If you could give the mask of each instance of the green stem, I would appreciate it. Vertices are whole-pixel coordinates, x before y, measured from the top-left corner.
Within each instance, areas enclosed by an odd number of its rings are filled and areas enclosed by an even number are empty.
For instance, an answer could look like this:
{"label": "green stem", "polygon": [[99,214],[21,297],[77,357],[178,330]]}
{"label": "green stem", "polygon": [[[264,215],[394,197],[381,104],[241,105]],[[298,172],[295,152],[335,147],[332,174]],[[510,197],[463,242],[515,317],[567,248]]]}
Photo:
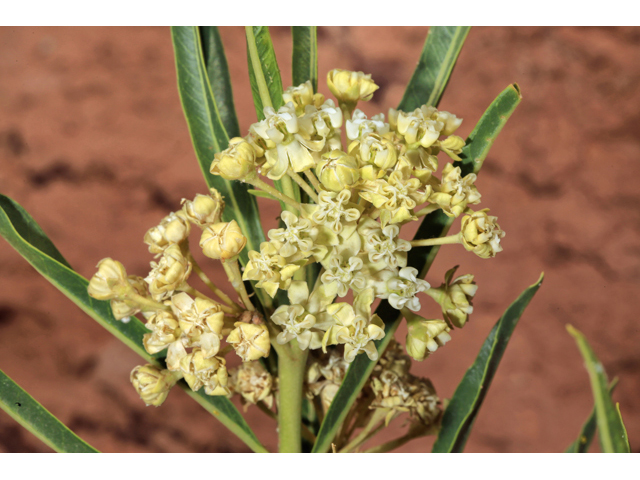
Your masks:
{"label": "green stem", "polygon": [[280,441],[280,453],[300,453],[302,449],[301,441],[302,429],[302,416],[303,386],[308,350],[301,350],[294,338],[290,344],[285,355],[279,355],[278,360],[279,384],[280,403],[278,409],[278,425]]}
{"label": "green stem", "polygon": [[[250,183],[257,188],[266,192],[283,202],[288,206],[292,207],[296,210],[300,210],[300,204],[295,200],[291,197],[287,195],[282,193],[275,188],[271,186],[265,182],[256,177],[257,178],[248,179],[247,182]],[[287,179],[290,184],[291,179],[287,177],[283,177],[282,180]]]}
{"label": "green stem", "polygon": [[306,169],[305,174],[310,181],[313,186],[316,190],[316,191],[320,192],[322,189],[321,185],[315,174],[314,174],[312,170],[307,170]]}
{"label": "green stem", "polygon": [[318,203],[318,196],[314,191],[303,179],[300,175],[295,172],[290,168],[287,173],[309,196],[309,197],[313,199],[315,203]]}
{"label": "green stem", "polygon": [[240,271],[237,256],[235,259],[222,261],[223,266],[232,285],[240,297],[246,310],[251,311],[255,311],[255,308],[249,298],[246,288],[242,279],[242,275]]}
{"label": "green stem", "polygon": [[273,107],[269,91],[262,68],[256,43],[255,37],[252,26],[245,26],[246,35],[250,59],[258,88],[263,108],[268,106]]}
{"label": "green stem", "polygon": [[131,301],[135,303],[141,310],[146,311],[157,311],[161,310],[170,311],[171,309],[169,306],[162,304],[151,299],[143,296],[137,293],[131,289],[123,298]]}
{"label": "green stem", "polygon": [[[284,195],[292,199],[300,199],[299,190],[298,189],[297,193],[293,183],[292,178],[288,176],[285,176],[280,179],[280,185],[282,189]],[[301,210],[300,203],[296,200],[296,206],[291,205],[287,203],[287,210],[291,211],[292,213],[297,214]]]}
{"label": "green stem", "polygon": [[427,239],[415,240],[411,241],[412,248],[413,247],[435,246],[437,245],[454,244],[461,243],[461,233],[458,234],[442,237]]}
{"label": "green stem", "polygon": [[377,433],[380,429],[384,427],[384,423],[383,421],[387,413],[384,409],[375,409],[370,420],[367,424],[355,438],[344,447],[340,449],[340,453],[347,453],[356,448]]}
{"label": "green stem", "polygon": [[240,311],[242,310],[240,306],[231,300],[232,299],[210,281],[207,275],[205,274],[191,254],[189,256],[189,261],[191,262],[193,269],[197,275],[213,293],[225,303],[231,307],[235,309]]}
{"label": "green stem", "polygon": [[422,431],[414,432],[410,431],[410,432],[400,437],[385,443],[369,449],[363,453],[383,453],[391,451],[407,443],[415,438],[418,438],[427,434]]}

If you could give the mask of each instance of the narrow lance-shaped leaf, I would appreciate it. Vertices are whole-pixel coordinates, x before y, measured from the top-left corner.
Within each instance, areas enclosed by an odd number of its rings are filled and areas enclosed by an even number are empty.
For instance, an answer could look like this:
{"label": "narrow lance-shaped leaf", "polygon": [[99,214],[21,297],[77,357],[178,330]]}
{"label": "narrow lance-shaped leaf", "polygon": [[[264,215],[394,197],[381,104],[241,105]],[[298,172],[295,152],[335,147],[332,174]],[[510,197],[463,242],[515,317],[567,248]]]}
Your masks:
{"label": "narrow lance-shaped leaf", "polygon": [[296,86],[304,83],[310,79],[314,92],[317,92],[318,78],[317,32],[317,26],[292,26],[292,33],[293,40],[292,69],[293,85]]}
{"label": "narrow lance-shaped leaf", "polygon": [[[88,281],[83,277],[74,271],[32,217],[18,204],[6,196],[0,195],[0,234],[42,275],[93,319],[146,360],[156,364],[160,363],[164,354],[149,355],[142,346],[143,335],[149,331],[135,316],[127,324],[114,319],[109,302],[94,299],[87,294]],[[228,398],[218,396],[214,397],[205,395],[202,391],[192,392],[187,386],[186,391],[201,404],[206,404],[207,409],[230,430],[255,451],[266,451],[244,419]]]}
{"label": "narrow lance-shaped leaf", "polygon": [[574,338],[585,362],[585,366],[589,374],[595,405],[596,421],[601,449],[605,453],[629,453],[630,451],[626,430],[619,412],[614,403],[608,390],[608,381],[604,367],[593,351],[591,347],[582,333],[570,325],[567,325],[567,329]]}
{"label": "narrow lance-shaped leaf", "polygon": [[[596,431],[596,412],[595,405],[587,420],[583,425],[577,439],[568,447],[565,453],[588,453],[588,451]],[[609,394],[611,396],[617,383],[617,378],[611,382],[609,389]]]}
{"label": "narrow lance-shaped leaf", "polygon": [[246,27],[246,34],[249,75],[256,112],[258,120],[264,119],[263,111],[269,102],[276,111],[283,105],[283,88],[281,76],[268,28],[264,26]]}
{"label": "narrow lance-shaped leaf", "polygon": [[[463,175],[473,172],[477,174],[494,141],[521,100],[519,88],[514,84],[506,88],[494,101],[485,112],[469,137],[461,155],[462,161],[457,164],[462,170]],[[313,451],[320,452],[327,451],[339,428],[373,370],[377,362],[371,361],[364,355],[358,355],[351,365],[323,421]],[[446,235],[453,221],[438,209],[424,218],[414,238],[419,239],[440,237]],[[402,317],[385,301],[381,301],[376,312],[385,322],[385,338],[375,344],[381,356],[396,331]],[[432,265],[440,246],[412,248],[409,252],[408,265],[418,269],[423,279]],[[475,142],[481,143],[477,148]]]}
{"label": "narrow lance-shaped leaf", "polygon": [[509,340],[517,324],[525,309],[541,285],[544,275],[542,274],[537,282],[525,290],[508,308],[490,332],[472,366],[468,369],[450,401],[444,413],[440,432],[432,450],[439,453],[456,452],[462,452],[472,427],[505,351]]}
{"label": "narrow lance-shaped leaf", "polygon": [[445,27],[431,26],[418,64],[411,78],[398,109],[405,111],[411,111],[423,105],[437,106],[442,96],[470,28],[471,27]]}
{"label": "narrow lance-shaped leaf", "polygon": [[230,181],[208,172],[215,153],[228,148],[229,137],[222,121],[217,101],[209,82],[203,54],[200,33],[197,27],[171,27],[175,56],[179,93],[197,158],[208,186],[217,189],[225,199],[226,205],[223,218],[226,221],[236,220],[248,240],[247,247],[240,254],[240,261],[244,266],[248,260],[248,250],[259,250],[259,244],[266,240],[261,226],[256,199],[248,193],[248,185],[237,181]]}
{"label": "narrow lance-shaped leaf", "polygon": [[98,453],[98,451],[80,438],[3,372],[0,369],[0,407],[10,416],[44,443],[57,452],[64,453]]}
{"label": "narrow lance-shaped leaf", "polygon": [[217,26],[201,26],[199,29],[201,38],[203,54],[206,69],[213,94],[216,101],[221,120],[227,133],[230,138],[241,136],[237,117],[234,104],[231,80],[227,61],[221,37]]}

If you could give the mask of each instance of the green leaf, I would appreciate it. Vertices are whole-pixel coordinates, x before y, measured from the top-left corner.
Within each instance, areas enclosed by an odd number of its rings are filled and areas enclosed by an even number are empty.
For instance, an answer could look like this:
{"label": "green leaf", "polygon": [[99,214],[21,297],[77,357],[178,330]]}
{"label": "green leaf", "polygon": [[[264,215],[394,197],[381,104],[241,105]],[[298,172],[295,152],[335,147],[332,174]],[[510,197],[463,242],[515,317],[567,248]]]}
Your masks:
{"label": "green leaf", "polygon": [[590,379],[595,405],[596,421],[601,448],[604,453],[629,453],[630,451],[627,434],[619,410],[615,407],[607,387],[608,383],[606,373],[602,364],[593,351],[583,334],[569,324],[566,328],[574,338],[583,357]]}
{"label": "green leaf", "polygon": [[[458,163],[464,175],[473,172],[477,174],[495,139],[521,100],[518,88],[515,84],[505,89],[487,109],[469,137],[461,155],[462,162]],[[315,452],[323,452],[328,450],[334,437],[371,373],[377,362],[370,361],[365,355],[359,355],[350,366],[345,378],[330,407],[321,426],[314,449]],[[413,239],[435,238],[446,235],[453,221],[439,209],[424,218]],[[377,343],[378,354],[382,355],[403,317],[385,301],[381,301],[376,312],[385,322],[385,338]],[[415,247],[410,250],[408,256],[408,265],[417,269],[423,279],[431,266],[440,247]]]}
{"label": "green leaf", "polygon": [[[241,264],[246,265],[249,250],[259,250],[259,244],[266,240],[262,229],[256,200],[248,192],[248,185],[238,181],[229,181],[210,173],[209,169],[215,153],[227,148],[229,140],[218,106],[219,100],[214,94],[208,79],[202,48],[200,33],[197,27],[171,27],[175,56],[179,93],[197,158],[208,186],[217,189],[225,199],[226,205],[223,217],[224,221],[236,220],[248,240],[247,247],[240,254]],[[219,102],[228,106],[228,99],[224,98]]]}
{"label": "green leaf", "polygon": [[471,27],[444,27],[432,26],[429,30],[425,44],[417,66],[411,78],[398,109],[407,112],[411,111],[423,105],[437,106],[444,92],[467,35]]}
{"label": "green leaf", "polygon": [[[567,449],[564,453],[587,453],[596,431],[596,416],[595,405],[594,408],[586,421],[582,427],[578,437]],[[617,378],[611,382],[609,389],[609,395],[611,395],[617,383]]]}
{"label": "green leaf", "polygon": [[318,78],[317,32],[317,26],[292,26],[293,47],[292,62],[292,69],[293,85],[296,86],[304,83],[310,79],[314,92],[317,92]]}
{"label": "green leaf", "polygon": [[241,136],[238,120],[236,114],[233,97],[232,87],[228,65],[221,37],[217,26],[200,26],[199,30],[201,38],[203,54],[206,69],[213,94],[216,101],[221,120],[227,133],[230,138]]}
{"label": "green leaf", "polygon": [[100,453],[80,438],[3,372],[0,369],[0,407],[15,420],[56,452],[65,453]]}
{"label": "green leaf", "polygon": [[[17,203],[4,195],[0,195],[0,234],[41,274],[92,318],[143,358],[148,361],[157,364],[163,359],[164,353],[149,355],[142,346],[143,335],[148,332],[143,323],[133,316],[127,324],[114,319],[109,302],[94,299],[87,294],[88,281],[83,277],[74,271],[32,217]],[[255,451],[266,451],[231,401],[224,397],[210,397],[201,392],[196,392],[187,392],[212,413],[230,430]]]}
{"label": "green leaf", "polygon": [[473,364],[464,375],[444,413],[440,433],[431,451],[439,453],[462,452],[474,422],[484,399],[488,391],[513,331],[525,309],[541,285],[544,275],[542,274],[537,282],[525,290],[508,308],[490,332]]}
{"label": "green leaf", "polygon": [[249,74],[255,108],[258,120],[264,119],[264,107],[271,105],[276,111],[283,105],[282,95],[283,91],[282,81],[268,27],[264,26],[255,26],[251,27],[245,27],[246,33]]}

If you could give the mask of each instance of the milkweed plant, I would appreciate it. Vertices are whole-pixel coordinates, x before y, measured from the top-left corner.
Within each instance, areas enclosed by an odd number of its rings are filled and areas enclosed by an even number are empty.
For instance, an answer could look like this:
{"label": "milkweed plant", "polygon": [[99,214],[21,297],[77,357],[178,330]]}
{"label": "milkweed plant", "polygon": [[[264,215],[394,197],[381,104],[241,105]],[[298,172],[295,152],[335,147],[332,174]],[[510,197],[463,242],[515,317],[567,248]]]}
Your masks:
{"label": "milkweed plant", "polygon": [[[399,106],[369,117],[357,106],[372,99],[379,87],[370,74],[333,68],[325,76],[332,99],[318,93],[317,40],[316,27],[293,27],[293,85],[284,89],[267,27],[246,27],[248,65],[257,119],[246,132],[239,132],[224,49],[217,27],[174,27],[171,31],[175,53],[178,87],[191,137],[208,187],[191,199],[185,199],[143,235],[151,257],[149,272],[130,273],[117,259],[103,258],[89,282],[75,273],[31,217],[14,201],[1,196],[1,234],[39,271],[86,312],[140,354],[147,362],[132,369],[129,381],[146,405],[160,408],[174,386],[183,388],[255,452],[266,451],[231,399],[277,419],[280,452],[387,452],[415,438],[434,435],[433,452],[461,452],[510,337],[523,311],[542,283],[542,277],[515,300],[496,324],[451,399],[441,399],[432,380],[411,374],[412,363],[447,354],[446,346],[469,320],[478,288],[471,272],[460,272],[453,265],[443,278],[425,278],[440,247],[489,260],[500,254],[505,233],[493,211],[484,205],[475,181],[490,148],[522,97],[518,85],[510,85],[493,101],[466,140],[456,134],[465,113],[437,109],[469,27],[431,27],[418,64]],[[602,451],[630,451],[620,414],[612,402],[606,374],[581,333],[568,326],[586,360],[597,405],[568,451],[586,452],[597,428]],[[2,373],[2,408],[57,451],[94,451]],[[280,205],[279,228],[263,230],[255,196],[265,198]],[[439,305],[442,316],[427,319],[419,314],[427,301]],[[220,261],[227,278],[211,280],[204,271]],[[392,422],[400,422],[405,434],[389,439],[384,429]],[[418,225],[414,240],[405,240],[404,227]],[[406,321],[407,337],[397,341],[393,333]],[[190,282],[195,276],[208,288],[197,290]],[[199,249],[207,260],[200,265],[192,253]],[[227,366],[229,356],[242,360],[234,369]],[[235,295],[224,294],[227,281]]]}

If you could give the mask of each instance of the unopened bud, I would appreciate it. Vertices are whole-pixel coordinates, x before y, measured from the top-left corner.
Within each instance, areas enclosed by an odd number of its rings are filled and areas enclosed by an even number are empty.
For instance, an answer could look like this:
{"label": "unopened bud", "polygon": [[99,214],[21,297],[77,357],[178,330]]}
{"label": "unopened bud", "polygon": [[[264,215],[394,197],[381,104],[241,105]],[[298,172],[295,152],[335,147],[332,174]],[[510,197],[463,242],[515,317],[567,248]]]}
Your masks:
{"label": "unopened bud", "polygon": [[373,94],[379,87],[371,78],[370,74],[365,74],[362,72],[356,72],[338,69],[334,69],[327,73],[327,85],[332,94],[338,99],[339,103],[344,104],[352,111],[358,101],[368,101],[372,98]]}
{"label": "unopened bud", "polygon": [[124,294],[131,287],[127,281],[127,274],[125,268],[121,263],[110,258],[105,258],[97,264],[98,271],[91,279],[88,286],[88,292],[90,296],[99,300],[106,300],[116,298]]}
{"label": "unopened bud", "polygon": [[244,138],[236,137],[230,140],[229,148],[216,154],[210,168],[210,172],[215,175],[218,175],[227,180],[240,180],[244,178],[255,169],[256,152],[252,146]]}
{"label": "unopened bud", "polygon": [[437,319],[429,320],[423,318],[408,311],[406,317],[408,326],[408,333],[406,339],[406,345],[407,353],[416,360],[421,361],[425,359],[428,355],[434,352],[441,346],[445,345],[451,338],[449,334],[450,329],[444,320]]}
{"label": "unopened bud", "polygon": [[464,246],[468,251],[472,251],[481,258],[493,258],[498,252],[503,251],[499,241],[505,236],[505,232],[501,230],[496,221],[498,217],[486,215],[489,209],[483,209],[472,214],[464,216],[461,223],[461,239]]}
{"label": "unopened bud", "polygon": [[147,406],[160,406],[165,400],[170,390],[181,376],[166,370],[149,364],[144,366],[138,366],[134,368],[130,375],[130,380],[133,386]]}
{"label": "unopened bud", "polygon": [[270,347],[270,340],[267,326],[264,324],[259,325],[240,322],[236,322],[232,331],[227,338],[227,343],[232,344],[237,354],[241,357],[244,362],[255,360],[269,355]]}
{"label": "unopened bud", "polygon": [[225,204],[219,192],[215,189],[211,189],[211,194],[207,195],[197,194],[193,201],[183,199],[183,211],[186,218],[203,229],[206,225],[220,222]]}
{"label": "unopened bud", "polygon": [[235,219],[230,222],[224,222],[215,224],[208,227],[204,230],[200,242],[200,246],[203,250],[203,253],[209,258],[226,260],[235,257],[240,253],[247,243],[247,239],[243,234]]}
{"label": "unopened bud", "polygon": [[340,150],[333,150],[324,154],[318,164],[316,172],[324,187],[331,191],[338,192],[347,189],[356,183],[360,177],[358,166],[355,158]]}

